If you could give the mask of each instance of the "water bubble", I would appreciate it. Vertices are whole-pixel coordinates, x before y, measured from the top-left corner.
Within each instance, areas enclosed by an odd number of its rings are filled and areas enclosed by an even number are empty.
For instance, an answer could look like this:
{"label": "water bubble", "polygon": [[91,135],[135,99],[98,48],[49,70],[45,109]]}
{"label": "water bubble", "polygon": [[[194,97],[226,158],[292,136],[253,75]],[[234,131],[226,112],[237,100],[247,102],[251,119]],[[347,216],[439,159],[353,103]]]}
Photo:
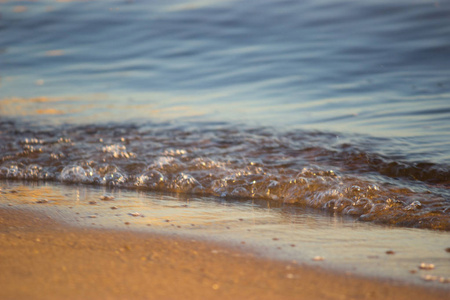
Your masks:
{"label": "water bubble", "polygon": [[157,158],[154,161],[148,168],[152,169],[165,170],[163,171],[173,172],[175,171],[182,166],[181,162],[177,159],[173,157],[169,156],[161,156]]}
{"label": "water bubble", "polygon": [[0,173],[3,177],[12,178],[21,178],[23,173],[23,172],[19,166],[15,164],[10,164],[6,166],[5,166],[0,169]]}
{"label": "water bubble", "polygon": [[405,207],[403,209],[407,211],[413,210],[417,210],[422,208],[422,205],[420,201],[414,201]]}
{"label": "water bubble", "polygon": [[111,173],[107,173],[103,178],[103,182],[106,184],[113,186],[118,186],[122,185],[126,182],[127,178],[128,177],[120,172],[109,172]]}
{"label": "water bubble", "polygon": [[22,139],[19,143],[24,144],[43,144],[44,142],[45,141],[35,138],[26,138]]}
{"label": "water bubble", "polygon": [[24,178],[29,179],[42,179],[42,173],[41,175],[42,168],[41,166],[34,164],[28,166],[27,167],[24,173]]}
{"label": "water bubble", "polygon": [[86,171],[83,167],[79,166],[67,166],[62,170],[61,175],[61,179],[64,181],[81,181],[79,182],[85,181],[87,177],[86,175]]}
{"label": "water bubble", "polygon": [[351,200],[347,199],[343,198],[345,199],[331,200],[327,202],[323,205],[323,208],[327,209],[331,209],[337,211],[341,211],[345,208],[349,206],[353,205],[353,203]]}
{"label": "water bubble", "polygon": [[394,198],[395,199],[389,198],[386,200],[386,204],[392,207],[396,206],[400,207],[398,206],[403,206],[404,204],[404,202]]}
{"label": "water bubble", "polygon": [[216,179],[218,180],[213,180],[211,184],[211,188],[213,192],[217,194],[221,194],[226,192],[226,189],[228,185],[228,181],[224,179]]}
{"label": "water bubble", "polygon": [[243,187],[238,187],[234,189],[231,193],[232,196],[247,197],[251,196],[250,195],[249,191],[248,191]]}
{"label": "water bubble", "polygon": [[344,208],[342,212],[345,214],[357,216],[359,216],[363,214],[363,209],[360,207],[353,206],[349,206],[345,208]]}
{"label": "water bubble", "polygon": [[70,165],[64,168],[61,172],[61,173],[60,177],[62,181],[71,182],[79,182],[88,183],[92,182],[93,177],[94,173],[92,169],[88,166]]}
{"label": "water bubble", "polygon": [[164,155],[173,156],[179,156],[184,155],[188,152],[186,150],[182,149],[168,149],[163,152]]}
{"label": "water bubble", "polygon": [[111,145],[102,147],[102,151],[109,154],[108,157],[113,158],[128,158],[133,157],[136,155],[134,153],[128,152],[127,153],[126,148],[124,145],[120,144],[115,144]]}
{"label": "water bubble", "polygon": [[159,172],[155,170],[150,170],[143,173],[136,178],[136,180],[135,185],[138,186],[143,187],[156,188],[164,183],[165,179],[164,175]]}
{"label": "water bubble", "polygon": [[202,188],[202,186],[192,175],[183,173],[181,173],[176,177],[175,181],[176,189],[183,191],[189,191],[195,188]]}
{"label": "water bubble", "polygon": [[354,185],[352,186],[351,187],[351,191],[354,192],[360,192],[361,191],[361,187],[357,186],[358,185]]}

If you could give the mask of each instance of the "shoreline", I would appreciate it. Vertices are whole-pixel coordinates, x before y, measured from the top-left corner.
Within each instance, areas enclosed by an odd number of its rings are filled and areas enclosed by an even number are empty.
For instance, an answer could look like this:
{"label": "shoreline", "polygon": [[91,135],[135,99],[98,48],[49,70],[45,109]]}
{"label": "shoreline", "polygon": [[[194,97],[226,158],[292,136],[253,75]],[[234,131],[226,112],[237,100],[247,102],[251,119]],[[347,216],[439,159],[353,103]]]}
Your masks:
{"label": "shoreline", "polygon": [[256,257],[250,252],[216,243],[192,240],[149,233],[107,229],[81,228],[55,221],[43,213],[37,213],[11,207],[0,209],[0,264],[2,268],[0,279],[3,287],[0,291],[0,299],[170,299],[181,297],[185,299],[412,299],[442,299],[448,296],[448,290],[415,286],[393,281],[370,279],[344,273],[339,273],[321,268],[294,264]]}

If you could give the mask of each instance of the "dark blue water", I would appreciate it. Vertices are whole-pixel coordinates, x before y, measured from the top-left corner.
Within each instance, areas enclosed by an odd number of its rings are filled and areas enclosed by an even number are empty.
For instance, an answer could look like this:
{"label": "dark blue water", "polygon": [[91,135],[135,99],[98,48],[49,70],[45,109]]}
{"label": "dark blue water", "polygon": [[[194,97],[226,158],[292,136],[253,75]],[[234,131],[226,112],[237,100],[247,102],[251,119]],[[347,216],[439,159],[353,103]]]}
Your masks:
{"label": "dark blue water", "polygon": [[37,1],[6,1],[0,4],[0,149],[2,178],[63,181],[214,195],[220,197],[255,197],[305,205],[355,216],[363,220],[417,227],[450,229],[450,3],[445,1],[311,1],[88,1],[79,2]]}

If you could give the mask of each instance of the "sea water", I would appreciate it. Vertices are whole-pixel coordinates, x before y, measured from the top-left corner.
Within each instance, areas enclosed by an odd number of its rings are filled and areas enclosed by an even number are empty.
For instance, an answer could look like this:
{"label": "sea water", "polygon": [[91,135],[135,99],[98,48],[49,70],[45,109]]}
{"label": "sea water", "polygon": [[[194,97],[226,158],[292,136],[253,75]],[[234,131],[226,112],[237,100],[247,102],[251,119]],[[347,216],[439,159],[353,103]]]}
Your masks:
{"label": "sea water", "polygon": [[445,231],[450,231],[450,3],[443,1],[348,1],[340,0],[291,1],[55,1],[0,1],[0,180],[23,180],[29,182],[90,185],[147,192],[169,193],[232,202],[259,201],[349,218],[354,221],[414,228]]}

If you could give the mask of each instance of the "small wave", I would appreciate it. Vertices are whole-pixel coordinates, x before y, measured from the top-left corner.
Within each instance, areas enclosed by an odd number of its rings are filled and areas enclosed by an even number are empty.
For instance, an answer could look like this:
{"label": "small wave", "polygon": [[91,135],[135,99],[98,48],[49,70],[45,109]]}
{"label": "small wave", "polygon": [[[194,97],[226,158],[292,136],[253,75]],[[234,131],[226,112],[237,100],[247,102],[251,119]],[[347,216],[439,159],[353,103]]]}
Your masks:
{"label": "small wave", "polygon": [[[413,227],[450,230],[449,169],[445,164],[438,165],[427,162],[404,162],[373,152],[360,150],[361,145],[356,143],[350,145],[330,144],[329,134],[314,132],[283,133],[273,132],[265,128],[249,129],[223,125],[219,128],[174,129],[174,127],[122,125],[72,127],[63,129],[59,128],[21,132],[1,123],[1,147],[0,179],[47,180],[149,190],[155,191],[211,195],[228,199],[267,199],[293,205],[303,205],[333,213],[350,215],[364,221]],[[71,131],[71,135],[67,138],[65,133]]]}

